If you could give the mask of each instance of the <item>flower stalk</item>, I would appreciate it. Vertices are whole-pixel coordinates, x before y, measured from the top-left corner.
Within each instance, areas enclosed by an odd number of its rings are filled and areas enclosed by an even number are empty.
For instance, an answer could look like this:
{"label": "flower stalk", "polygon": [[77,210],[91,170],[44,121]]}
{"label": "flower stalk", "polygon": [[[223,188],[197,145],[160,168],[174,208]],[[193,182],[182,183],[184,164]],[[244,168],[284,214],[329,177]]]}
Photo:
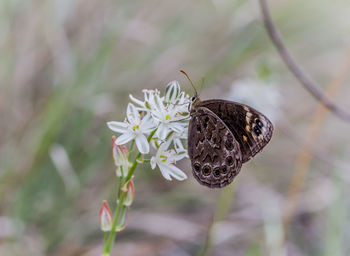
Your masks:
{"label": "flower stalk", "polygon": [[[112,149],[114,161],[116,168],[116,175],[119,180],[119,186],[116,195],[116,199],[117,205],[114,214],[114,218],[107,210],[103,216],[109,217],[102,219],[107,223],[102,230],[105,231],[103,247],[103,251],[104,255],[110,255],[116,237],[116,233],[123,230],[127,225],[127,210],[131,205],[134,199],[134,185],[133,181],[134,173],[138,164],[149,164],[154,170],[157,166],[165,179],[170,180],[174,178],[178,180],[183,180],[187,178],[186,174],[181,170],[175,166],[176,162],[188,156],[181,140],[187,139],[187,134],[188,120],[184,122],[184,116],[189,116],[188,109],[189,100],[185,93],[180,91],[180,87],[177,81],[173,81],[167,85],[166,89],[165,96],[160,96],[159,90],[144,90],[144,101],[137,99],[130,95],[130,98],[133,103],[129,103],[126,111],[127,117],[124,122],[118,122],[114,121],[106,123],[112,131],[122,134],[118,137],[112,136]],[[145,161],[145,155],[150,156]],[[104,200],[103,206],[108,206]],[[129,143],[129,149],[125,144]],[[132,155],[135,156],[131,162]]]}

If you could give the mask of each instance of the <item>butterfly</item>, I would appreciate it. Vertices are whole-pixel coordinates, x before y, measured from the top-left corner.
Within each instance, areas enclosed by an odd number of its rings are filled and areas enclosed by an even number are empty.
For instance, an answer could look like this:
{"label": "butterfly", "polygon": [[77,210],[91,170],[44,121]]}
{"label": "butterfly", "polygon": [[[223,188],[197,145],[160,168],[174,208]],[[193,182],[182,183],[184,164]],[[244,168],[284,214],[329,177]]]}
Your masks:
{"label": "butterfly", "polygon": [[213,188],[221,188],[230,184],[240,171],[242,164],[248,161],[264,148],[271,139],[273,132],[273,126],[270,120],[264,115],[255,109],[249,106],[235,102],[219,99],[213,99],[201,101],[196,90],[191,81],[185,72],[181,71],[187,76],[195,90],[195,96],[191,98],[190,111],[190,120],[188,130],[188,154],[191,161],[192,171],[193,175],[200,184]]}

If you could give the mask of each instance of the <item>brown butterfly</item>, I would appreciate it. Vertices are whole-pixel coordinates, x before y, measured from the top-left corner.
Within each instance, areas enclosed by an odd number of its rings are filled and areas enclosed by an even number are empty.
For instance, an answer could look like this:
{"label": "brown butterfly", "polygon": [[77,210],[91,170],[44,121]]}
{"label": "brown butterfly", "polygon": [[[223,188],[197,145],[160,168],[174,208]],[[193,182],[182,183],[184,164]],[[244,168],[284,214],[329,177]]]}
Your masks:
{"label": "brown butterfly", "polygon": [[201,101],[196,90],[187,74],[183,71],[180,71],[188,78],[195,90],[195,95],[191,100],[190,114],[191,118],[189,123],[188,134],[188,152],[191,162],[193,175],[200,184],[213,188],[221,188],[231,183],[240,170],[243,163],[248,161],[265,147],[272,137],[273,130],[273,126],[270,120],[258,111],[253,108],[243,104],[226,100],[216,99]]}

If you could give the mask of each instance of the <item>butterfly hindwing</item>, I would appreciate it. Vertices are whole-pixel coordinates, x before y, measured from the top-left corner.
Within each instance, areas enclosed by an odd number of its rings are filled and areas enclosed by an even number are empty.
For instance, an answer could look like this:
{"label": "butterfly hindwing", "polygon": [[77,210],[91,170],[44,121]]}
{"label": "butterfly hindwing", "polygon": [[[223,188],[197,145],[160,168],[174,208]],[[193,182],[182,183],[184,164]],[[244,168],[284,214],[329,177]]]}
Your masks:
{"label": "butterfly hindwing", "polygon": [[212,188],[225,186],[232,182],[233,178],[239,173],[242,163],[242,155],[238,144],[233,134],[224,122],[214,113],[206,107],[199,107],[191,113],[192,117],[189,124],[188,145],[188,151],[191,161],[193,176],[202,184]]}
{"label": "butterfly hindwing", "polygon": [[198,107],[204,107],[209,109],[217,115],[222,120],[232,133],[239,144],[240,149],[242,153],[242,162],[245,163],[263,149],[271,139],[273,131],[273,126],[270,120],[258,111],[251,107],[235,102],[217,99],[201,101]]}

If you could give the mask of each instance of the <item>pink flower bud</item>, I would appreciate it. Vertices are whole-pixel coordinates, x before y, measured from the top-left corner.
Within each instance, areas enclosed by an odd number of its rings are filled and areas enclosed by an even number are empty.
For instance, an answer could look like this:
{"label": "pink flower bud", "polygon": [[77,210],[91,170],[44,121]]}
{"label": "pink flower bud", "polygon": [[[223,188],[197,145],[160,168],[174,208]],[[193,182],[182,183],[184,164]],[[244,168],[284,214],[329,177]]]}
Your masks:
{"label": "pink flower bud", "polygon": [[105,232],[108,231],[110,231],[112,227],[112,214],[106,200],[103,200],[102,203],[99,214],[100,226],[101,230]]}
{"label": "pink flower bud", "polygon": [[112,150],[115,166],[116,164],[116,173],[118,177],[127,175],[129,166],[128,154],[129,154],[128,150],[125,146],[117,145],[115,142],[115,138],[113,135],[112,140]]}
{"label": "pink flower bud", "polygon": [[114,147],[116,144],[115,145],[116,138],[113,134],[112,138],[112,142],[111,144],[112,152]]}
{"label": "pink flower bud", "polygon": [[132,179],[124,186],[126,186],[124,191],[127,191],[127,193],[126,197],[124,201],[124,205],[126,206],[130,206],[132,204],[134,197],[134,184]]}

